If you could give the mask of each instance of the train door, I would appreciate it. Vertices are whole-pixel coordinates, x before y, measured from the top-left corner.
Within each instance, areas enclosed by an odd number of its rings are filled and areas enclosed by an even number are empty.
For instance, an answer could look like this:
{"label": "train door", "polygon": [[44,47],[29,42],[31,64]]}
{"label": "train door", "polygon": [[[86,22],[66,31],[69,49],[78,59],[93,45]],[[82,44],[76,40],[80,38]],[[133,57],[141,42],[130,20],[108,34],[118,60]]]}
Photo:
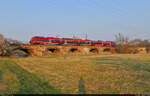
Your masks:
{"label": "train door", "polygon": [[49,43],[52,43],[52,41],[53,40],[49,39]]}
{"label": "train door", "polygon": [[66,42],[63,44],[67,44],[67,40],[63,40]]}
{"label": "train door", "polygon": [[110,41],[110,48],[112,44]]}
{"label": "train door", "polygon": [[89,45],[92,45],[92,42],[90,40],[89,43],[90,41]]}

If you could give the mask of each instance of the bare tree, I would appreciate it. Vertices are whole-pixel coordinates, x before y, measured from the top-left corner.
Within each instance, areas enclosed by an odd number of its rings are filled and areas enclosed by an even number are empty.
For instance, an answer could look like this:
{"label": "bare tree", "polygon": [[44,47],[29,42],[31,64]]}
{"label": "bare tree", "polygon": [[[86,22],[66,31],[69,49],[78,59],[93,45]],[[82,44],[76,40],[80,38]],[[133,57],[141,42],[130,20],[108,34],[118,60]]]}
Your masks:
{"label": "bare tree", "polygon": [[135,39],[130,41],[131,44],[136,47],[143,47],[144,45],[143,44],[143,40],[142,40],[138,38]]}
{"label": "bare tree", "polygon": [[18,40],[11,39],[7,39],[7,41],[10,45],[14,45],[23,44],[23,42]]}
{"label": "bare tree", "polygon": [[150,44],[149,40],[142,40],[138,38],[139,39],[135,39],[129,42],[131,43],[131,44],[136,47],[145,47],[148,54],[149,52],[150,54]]}
{"label": "bare tree", "polygon": [[115,49],[117,53],[130,53],[131,51],[130,52],[129,48],[131,45],[129,41],[129,38],[125,36],[120,33],[116,34],[118,35],[115,35],[117,43],[117,45],[118,45]]}
{"label": "bare tree", "polygon": [[116,34],[118,35],[115,35],[117,43],[120,45],[124,45],[129,43],[129,39],[130,38],[126,37],[120,33]]}
{"label": "bare tree", "polygon": [[144,39],[143,44],[146,49],[147,53],[150,53],[150,44],[149,40],[145,40]]}
{"label": "bare tree", "polygon": [[0,56],[4,56],[9,55],[10,52],[9,49],[10,48],[9,43],[8,43],[6,38],[1,34],[0,35]]}
{"label": "bare tree", "polygon": [[[6,39],[1,33],[0,35],[0,56],[12,56],[16,55],[16,53],[14,49],[15,49],[20,47],[20,44],[25,44],[21,41],[10,39]],[[21,54],[23,53],[17,53],[18,56],[26,56]]]}

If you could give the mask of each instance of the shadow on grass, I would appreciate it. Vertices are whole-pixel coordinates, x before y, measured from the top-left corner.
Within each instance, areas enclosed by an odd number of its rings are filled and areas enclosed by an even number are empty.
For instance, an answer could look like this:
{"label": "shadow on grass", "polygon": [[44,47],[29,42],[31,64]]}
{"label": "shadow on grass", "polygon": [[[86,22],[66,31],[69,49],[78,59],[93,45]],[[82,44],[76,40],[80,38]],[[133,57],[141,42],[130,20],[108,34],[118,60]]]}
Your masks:
{"label": "shadow on grass", "polygon": [[17,93],[13,93],[16,94],[59,94],[62,92],[59,90],[55,89],[46,82],[41,81],[40,78],[33,74],[28,72],[13,62],[11,61],[7,62],[9,61],[5,62],[6,69],[7,68],[8,68],[10,72],[11,72],[16,75],[17,78],[19,82],[19,91],[18,89]]}

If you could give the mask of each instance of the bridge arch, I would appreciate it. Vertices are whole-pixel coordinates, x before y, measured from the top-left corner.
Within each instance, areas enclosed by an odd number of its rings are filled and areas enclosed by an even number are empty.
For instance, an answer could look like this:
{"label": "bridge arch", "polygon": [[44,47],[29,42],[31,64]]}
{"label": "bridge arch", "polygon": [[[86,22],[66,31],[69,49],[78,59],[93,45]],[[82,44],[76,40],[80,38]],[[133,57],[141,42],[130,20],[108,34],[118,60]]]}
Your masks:
{"label": "bridge arch", "polygon": [[110,48],[106,48],[102,51],[105,52],[111,52],[111,49]]}
{"label": "bridge arch", "polygon": [[60,53],[60,49],[58,48],[53,47],[55,48],[48,48],[44,51],[42,51],[43,56],[47,56],[59,54]]}
{"label": "bridge arch", "polygon": [[98,53],[99,52],[98,48],[92,48],[88,51],[91,53]]}
{"label": "bridge arch", "polygon": [[51,53],[59,53],[60,51],[60,49],[56,48],[48,48],[47,51],[49,51]]}
{"label": "bridge arch", "polygon": [[20,47],[16,47],[18,48],[14,48],[12,51],[12,55],[15,56],[22,57],[26,57],[30,55],[30,53],[28,49]]}
{"label": "bridge arch", "polygon": [[69,53],[77,53],[81,51],[77,48],[70,48],[69,51]]}

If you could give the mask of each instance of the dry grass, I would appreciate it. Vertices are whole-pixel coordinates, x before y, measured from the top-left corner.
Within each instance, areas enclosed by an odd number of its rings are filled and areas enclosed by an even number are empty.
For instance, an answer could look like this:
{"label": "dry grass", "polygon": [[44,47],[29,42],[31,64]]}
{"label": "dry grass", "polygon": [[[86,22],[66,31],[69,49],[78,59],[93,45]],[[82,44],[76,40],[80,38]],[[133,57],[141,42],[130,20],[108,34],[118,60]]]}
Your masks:
{"label": "dry grass", "polygon": [[85,80],[85,85],[86,93],[92,94],[103,93],[107,94],[108,93],[113,94],[111,93],[129,94],[142,93],[144,94],[149,93],[150,95],[150,82],[149,84],[150,76],[149,72],[150,66],[150,55],[143,54],[139,55],[121,55],[117,54],[119,55],[101,55],[97,56],[91,55],[93,56],[68,56],[66,60],[62,56],[56,57],[50,57],[42,58],[36,57],[30,58],[32,57],[26,58],[14,58],[13,60],[19,65],[23,68],[32,73],[35,74],[45,81],[48,81],[50,85],[54,86],[53,87],[61,89],[64,93],[77,93],[78,91],[78,82],[81,76]]}
{"label": "dry grass", "polygon": [[43,81],[38,77],[36,75],[32,74],[20,67],[14,62],[9,58],[0,58],[0,94],[59,94],[61,93],[60,90],[55,89],[48,84],[48,82]]}

